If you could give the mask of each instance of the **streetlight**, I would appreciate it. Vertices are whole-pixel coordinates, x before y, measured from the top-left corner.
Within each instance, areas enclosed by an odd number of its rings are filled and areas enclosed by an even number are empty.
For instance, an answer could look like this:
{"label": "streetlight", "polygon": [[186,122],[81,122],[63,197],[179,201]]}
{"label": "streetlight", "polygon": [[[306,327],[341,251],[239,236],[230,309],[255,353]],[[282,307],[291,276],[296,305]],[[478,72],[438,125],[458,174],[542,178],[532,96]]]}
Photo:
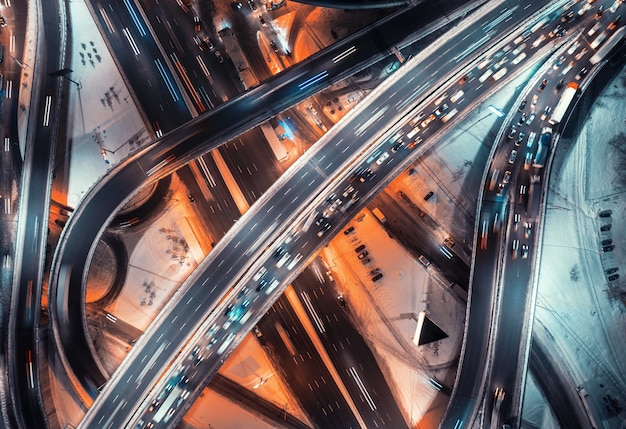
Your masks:
{"label": "streetlight", "polygon": [[[62,77],[72,82],[77,85],[77,89],[80,90],[82,86],[80,83],[75,81],[68,77],[66,76],[70,73],[74,71],[73,70],[69,68],[65,68],[49,73],[50,78],[51,77]],[[17,58],[16,61],[18,61]]]}

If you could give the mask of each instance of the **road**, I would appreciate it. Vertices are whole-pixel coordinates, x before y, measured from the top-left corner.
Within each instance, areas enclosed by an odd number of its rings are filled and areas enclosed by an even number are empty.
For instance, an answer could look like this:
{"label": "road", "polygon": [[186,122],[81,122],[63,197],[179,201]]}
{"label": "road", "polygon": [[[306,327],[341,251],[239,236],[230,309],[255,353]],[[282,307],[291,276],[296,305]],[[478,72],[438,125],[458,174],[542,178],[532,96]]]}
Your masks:
{"label": "road", "polygon": [[[120,206],[129,194],[119,190],[133,188],[162,177],[200,153],[205,152],[283,109],[287,106],[314,93],[329,82],[354,72],[355,67],[362,68],[384,55],[378,50],[380,39],[374,44],[369,42],[371,35],[364,31],[292,68],[284,74],[270,80],[264,85],[194,120],[169,134],[166,139],[157,146],[153,145],[121,165],[95,188],[93,194],[85,198],[85,204],[78,208],[64,231],[61,247],[52,271],[51,319],[71,369],[75,373],[85,389],[94,397],[98,387],[105,382],[106,378],[93,359],[81,325],[76,322],[84,319],[81,305],[83,293],[82,274],[87,266],[86,256],[90,254],[89,249],[110,216],[109,208]],[[377,27],[377,35],[384,34],[389,45],[393,46],[405,38],[396,28],[412,29],[410,24],[420,20],[429,21],[443,12],[438,7],[436,13],[427,14],[422,10],[417,18],[408,12],[382,23]],[[337,64],[331,60],[354,43],[365,46]],[[321,75],[330,65],[339,73],[331,79],[310,85],[310,79]],[[59,274],[64,274],[59,287]],[[206,144],[208,137],[212,136],[210,145]],[[227,128],[221,124],[231,124]]]}
{"label": "road", "polygon": [[[592,70],[592,64],[588,61],[596,50],[589,44],[615,19],[615,15],[607,12],[598,20],[595,16],[599,3],[594,5],[581,17],[577,11],[586,4],[572,8],[575,13],[572,19],[560,23],[567,34],[581,33],[573,42],[564,46],[559,53],[536,74],[520,97],[526,101],[526,107],[516,113],[511,125],[516,124],[516,132],[510,139],[505,135],[496,153],[489,173],[499,170],[501,179],[508,171],[511,178],[508,184],[499,179],[491,192],[489,175],[486,184],[486,199],[500,202],[507,205],[506,214],[500,218],[503,239],[502,256],[498,263],[498,270],[501,274],[501,298],[496,330],[497,336],[493,346],[493,363],[491,367],[486,396],[488,410],[493,407],[496,388],[504,388],[505,396],[497,416],[486,413],[485,424],[495,427],[505,422],[516,427],[520,424],[524,388],[520,389],[528,363],[533,322],[526,316],[533,313],[535,289],[534,282],[535,268],[541,259],[537,252],[543,212],[543,197],[547,192],[549,168],[536,167],[538,146],[542,133],[551,132],[553,140],[558,138],[560,127],[558,122],[550,123],[556,106],[569,84],[583,85],[586,77],[580,74],[581,69]],[[528,41],[543,34],[549,40],[553,23]],[[601,28],[591,38],[588,31],[599,23]],[[516,159],[512,161],[511,154],[513,150],[518,151]],[[613,2],[605,2],[603,7],[608,9]],[[545,89],[541,85],[545,79]]]}
{"label": "road", "polygon": [[[274,207],[283,207],[283,213],[300,213],[304,207],[309,206],[308,200],[305,204],[296,203],[301,195],[317,195],[312,189],[316,186],[321,189],[321,185],[326,179],[325,175],[343,165],[348,156],[344,153],[349,151],[351,145],[360,146],[361,142],[371,141],[374,131],[361,125],[367,122],[364,118],[377,118],[378,105],[375,100],[360,116],[353,119],[352,124],[339,132],[352,136],[348,140],[340,134],[336,136],[335,149],[331,152],[322,154],[312,150],[308,158],[299,160],[297,175],[287,174],[274,186],[287,190],[280,192],[269,192],[260,200],[258,205],[242,216],[238,225],[244,225],[250,217],[255,219],[247,230],[230,231],[209,256],[201,268],[204,272],[193,277],[193,283],[184,294],[191,299],[179,297],[169,310],[170,320],[166,323],[156,323],[145,335],[149,347],[144,350],[138,347],[129,355],[128,364],[130,367],[135,359],[141,360],[154,355],[155,350],[164,345],[169,348],[172,343],[164,338],[173,339],[180,336],[181,327],[195,325],[199,317],[193,317],[193,308],[212,308],[228,289],[221,286],[218,296],[214,295],[215,287],[207,294],[206,290],[200,295],[194,292],[195,288],[201,289],[203,284],[213,284],[218,280],[224,283],[230,283],[246,271],[252,277],[254,269],[249,269],[250,260],[243,262],[235,250],[240,246],[244,249],[256,248],[255,239],[249,233],[259,226],[264,231],[272,231],[276,229],[275,222],[289,222],[281,214],[275,215],[272,211]],[[146,373],[138,386],[133,382],[137,381],[132,374],[132,369],[126,366],[114,375],[113,379],[122,381],[118,385],[122,390],[107,386],[105,396],[110,397],[111,393],[117,390],[116,395],[124,400],[116,405],[108,405],[95,412],[96,408],[92,407],[84,424],[88,424],[90,421],[119,424],[118,418],[127,419],[119,410],[129,403],[133,404],[145,393],[145,380],[154,377],[154,371],[150,370]],[[392,176],[387,176],[395,166],[401,164],[401,158],[412,151],[403,151],[385,163],[375,163],[375,158],[364,163],[374,169],[379,178],[374,182],[364,180],[360,193],[366,203],[368,192],[373,191],[374,185],[378,186]],[[423,84],[423,80],[413,77],[400,83],[408,87],[397,86],[386,90],[384,94],[385,104],[391,106],[402,106],[406,94],[415,94],[417,84]],[[316,231],[310,231],[303,235],[299,234],[299,240],[305,240],[301,248],[294,248],[296,240],[288,246],[295,253],[309,254],[321,245],[320,240],[315,240]],[[456,67],[457,63],[453,59],[442,68],[441,61],[420,65],[423,69],[420,74],[424,76],[441,74]],[[448,52],[461,53],[467,49],[467,45],[481,38],[480,33],[484,30],[480,29],[468,30],[475,38],[466,37],[460,41],[450,41],[455,49],[448,49]],[[255,298],[256,305],[245,304],[249,315],[252,311],[260,312],[268,303],[267,299]],[[226,316],[222,314],[224,302],[211,316],[211,321],[219,324],[225,322]],[[275,268],[268,275],[269,280],[274,276],[278,278],[288,275],[288,270],[283,266]],[[256,268],[269,259],[277,248],[276,242],[257,264]],[[228,301],[239,308],[244,306],[244,302],[235,298],[240,288],[239,286]],[[350,219],[344,215],[339,218],[333,216],[331,229]],[[485,17],[486,23],[500,16],[501,11],[493,11],[492,15]],[[396,114],[383,112],[380,116],[388,122]],[[232,326],[228,325],[227,334],[219,333],[218,338],[230,337]],[[162,368],[166,366],[160,357],[156,359],[155,366]],[[432,134],[440,125],[432,125],[428,133],[424,132],[423,135]],[[239,334],[234,334],[230,348],[237,343]],[[267,237],[267,243],[276,240],[277,234]],[[509,28],[514,22],[508,21],[503,27]],[[224,263],[227,259],[231,264],[227,270]],[[213,357],[217,368],[220,358]],[[337,189],[342,189],[347,185],[343,182]],[[135,175],[140,176],[141,171],[136,168]],[[160,341],[148,341],[149,338],[158,338]],[[246,322],[236,332],[246,328]],[[355,129],[359,139],[354,139]],[[129,177],[130,183],[137,177]],[[311,181],[303,183],[303,177]],[[398,164],[389,164],[396,159]],[[324,161],[327,156],[332,162]],[[198,307],[188,308],[190,304]],[[431,73],[429,66],[435,69]],[[143,354],[150,348],[149,354]],[[213,371],[208,371],[209,378]],[[205,268],[214,264],[209,270]],[[284,277],[287,282],[289,277]],[[353,150],[353,154],[359,151]],[[531,12],[528,8],[527,13]]]}

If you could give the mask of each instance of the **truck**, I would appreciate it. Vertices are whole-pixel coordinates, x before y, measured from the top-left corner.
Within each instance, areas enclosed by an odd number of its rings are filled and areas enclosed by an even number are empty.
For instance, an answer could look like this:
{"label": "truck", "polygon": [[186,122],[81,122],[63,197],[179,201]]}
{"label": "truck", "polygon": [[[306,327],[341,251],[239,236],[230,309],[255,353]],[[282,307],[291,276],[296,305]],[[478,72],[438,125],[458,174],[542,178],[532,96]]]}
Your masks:
{"label": "truck", "polygon": [[567,86],[562,95],[559,101],[555,107],[550,118],[549,123],[554,126],[561,122],[562,119],[574,98],[577,92],[578,88],[578,84],[574,82],[570,82]]}
{"label": "truck", "polygon": [[379,222],[383,224],[386,223],[386,219],[384,215],[380,209],[376,207],[377,208],[372,209],[372,212]]}
{"label": "truck", "polygon": [[552,128],[544,127],[538,143],[538,146],[532,166],[536,168],[540,168],[544,167],[545,163],[551,143],[552,139]]}

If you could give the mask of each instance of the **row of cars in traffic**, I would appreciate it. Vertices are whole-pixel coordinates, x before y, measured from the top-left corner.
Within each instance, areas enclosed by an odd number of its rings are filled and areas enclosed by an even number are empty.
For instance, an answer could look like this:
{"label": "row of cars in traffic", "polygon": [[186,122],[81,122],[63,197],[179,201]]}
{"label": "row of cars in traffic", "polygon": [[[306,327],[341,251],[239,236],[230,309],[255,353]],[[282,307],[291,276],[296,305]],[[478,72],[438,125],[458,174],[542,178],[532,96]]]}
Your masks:
{"label": "row of cars in traffic", "polygon": [[[615,248],[612,237],[610,236],[610,232],[612,228],[612,223],[608,223],[604,223],[600,228],[601,236],[600,246],[603,254],[604,253],[612,252]],[[618,272],[620,268],[616,267],[613,267],[605,269],[605,274],[609,281],[614,281],[618,280],[620,276]],[[599,212],[598,216],[603,220],[610,220],[612,214],[612,210],[604,210]]]}

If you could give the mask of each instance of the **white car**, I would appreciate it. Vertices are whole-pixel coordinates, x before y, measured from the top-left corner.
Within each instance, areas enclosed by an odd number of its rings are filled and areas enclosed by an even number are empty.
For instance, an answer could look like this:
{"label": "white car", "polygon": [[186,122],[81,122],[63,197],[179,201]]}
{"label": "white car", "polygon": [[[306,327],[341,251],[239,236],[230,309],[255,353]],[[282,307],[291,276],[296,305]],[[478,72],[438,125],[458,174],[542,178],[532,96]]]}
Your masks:
{"label": "white car", "polygon": [[389,157],[389,153],[387,152],[385,152],[377,159],[376,164],[378,165],[382,165],[382,163],[386,161]]}

